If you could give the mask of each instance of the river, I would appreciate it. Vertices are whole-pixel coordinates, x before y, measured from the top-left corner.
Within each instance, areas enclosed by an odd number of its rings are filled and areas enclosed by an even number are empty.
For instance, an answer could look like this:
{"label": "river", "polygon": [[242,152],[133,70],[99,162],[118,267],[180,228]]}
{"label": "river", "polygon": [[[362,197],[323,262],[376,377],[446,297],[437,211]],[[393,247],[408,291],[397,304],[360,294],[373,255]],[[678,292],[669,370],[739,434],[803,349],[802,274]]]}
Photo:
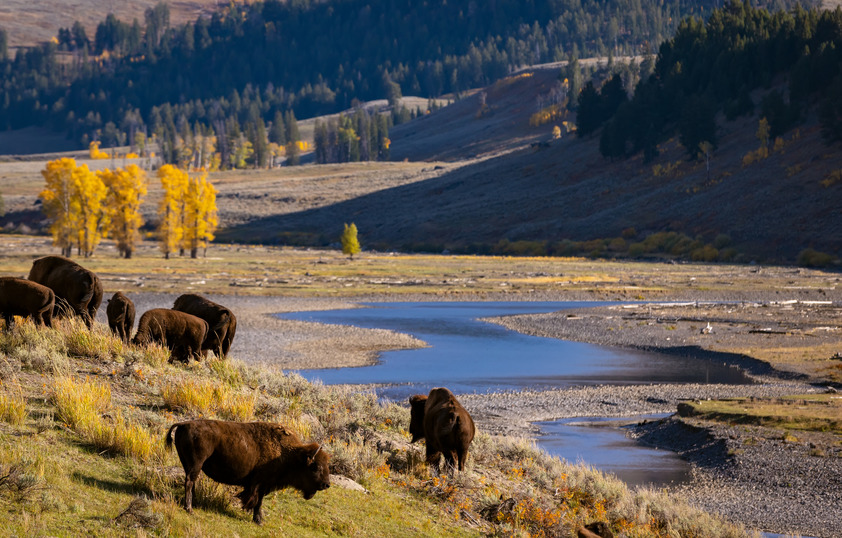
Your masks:
{"label": "river", "polygon": [[[550,312],[571,308],[594,306],[605,303],[565,302],[401,302],[397,303],[367,303],[364,308],[283,314],[282,318],[392,330],[410,334],[430,344],[427,348],[384,352],[374,366],[298,371],[305,378],[329,384],[353,384],[376,385],[379,397],[400,401],[412,394],[428,392],[431,387],[446,386],[456,394],[510,390],[558,388],[598,384],[681,383],[750,383],[740,371],[722,364],[650,352],[604,347],[576,342],[524,335],[479,319],[507,315]],[[579,461],[615,474],[630,485],[644,484],[657,486],[686,480],[689,469],[686,463],[670,453],[642,447],[627,438],[613,420],[597,418],[540,423],[542,434],[536,440],[537,445],[548,452],[573,462]]]}

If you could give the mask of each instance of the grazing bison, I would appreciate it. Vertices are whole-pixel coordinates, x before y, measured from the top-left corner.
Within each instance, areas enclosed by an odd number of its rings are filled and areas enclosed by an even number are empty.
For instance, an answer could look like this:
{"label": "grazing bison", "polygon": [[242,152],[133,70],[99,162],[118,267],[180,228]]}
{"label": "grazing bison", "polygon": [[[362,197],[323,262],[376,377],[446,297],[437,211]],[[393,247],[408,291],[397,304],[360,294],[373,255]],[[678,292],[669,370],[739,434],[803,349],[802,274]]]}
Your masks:
{"label": "grazing bison", "polygon": [[31,316],[37,324],[43,324],[51,328],[55,299],[53,290],[40,284],[25,279],[13,277],[0,277],[0,312],[5,320],[7,329],[12,327],[14,315],[25,316]]}
{"label": "grazing bison", "polygon": [[433,388],[428,396],[416,395],[410,397],[411,412],[410,431],[413,443],[421,439],[426,439],[426,460],[433,468],[438,475],[440,458],[442,454],[449,469],[453,468],[458,461],[458,470],[463,471],[469,447],[475,433],[475,427],[471,416],[447,388]]}
{"label": "grazing bison", "polygon": [[211,350],[219,357],[226,356],[230,348],[236,332],[237,321],[232,311],[225,307],[196,294],[183,294],[175,300],[173,309],[197,316],[205,320],[209,326],[209,331],[203,343],[202,350]]}
{"label": "grazing bison", "polygon": [[243,490],[239,495],[244,510],[253,510],[253,521],[259,524],[263,518],[261,507],[264,495],[291,486],[301,491],[305,499],[310,499],[318,492],[330,486],[329,457],[318,443],[303,444],[298,436],[279,424],[255,422],[245,423],[200,419],[174,424],[165,436],[168,449],[174,443],[185,472],[185,509],[192,513],[193,486],[201,470],[214,481],[229,485],[242,486]]}
{"label": "grazing bison", "polygon": [[[59,256],[47,256],[34,260],[28,279],[51,288],[55,294],[57,303],[67,307],[75,314],[81,317],[89,328],[92,326],[103,297],[103,289],[99,279],[95,273],[84,268],[72,260]],[[57,308],[57,314],[62,312],[63,308]]]}
{"label": "grazing bison", "polygon": [[134,323],[136,311],[134,303],[126,296],[121,292],[117,291],[108,302],[106,312],[110,329],[125,342],[129,341]]}
{"label": "grazing bison", "polygon": [[186,363],[192,356],[199,360],[204,355],[200,349],[208,330],[208,324],[200,318],[183,312],[161,308],[145,311],[139,320],[137,332],[132,340],[133,344],[147,344],[151,342],[157,342],[168,348],[171,353],[171,359],[179,360]]}

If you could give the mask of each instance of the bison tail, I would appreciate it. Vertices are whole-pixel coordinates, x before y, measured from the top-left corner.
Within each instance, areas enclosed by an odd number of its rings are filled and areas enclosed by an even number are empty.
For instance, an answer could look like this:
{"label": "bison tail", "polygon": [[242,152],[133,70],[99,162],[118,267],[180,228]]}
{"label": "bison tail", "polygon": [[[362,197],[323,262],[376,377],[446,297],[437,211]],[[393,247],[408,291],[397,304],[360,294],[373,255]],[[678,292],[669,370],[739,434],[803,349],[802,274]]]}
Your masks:
{"label": "bison tail", "polygon": [[167,449],[171,449],[174,439],[174,435],[176,428],[182,424],[174,424],[168,431],[165,437],[165,445]]}

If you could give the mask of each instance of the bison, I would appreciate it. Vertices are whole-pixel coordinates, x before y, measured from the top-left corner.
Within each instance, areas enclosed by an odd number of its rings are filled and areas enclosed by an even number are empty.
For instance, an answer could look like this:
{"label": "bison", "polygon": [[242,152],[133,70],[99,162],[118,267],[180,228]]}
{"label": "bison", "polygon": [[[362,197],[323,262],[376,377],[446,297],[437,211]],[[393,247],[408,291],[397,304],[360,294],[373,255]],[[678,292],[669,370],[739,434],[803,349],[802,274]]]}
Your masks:
{"label": "bison", "polygon": [[0,277],[0,311],[6,322],[6,329],[13,327],[14,315],[31,316],[37,324],[43,324],[51,328],[55,299],[55,294],[50,288],[25,279],[13,277]]}
{"label": "bison", "polygon": [[201,470],[215,482],[244,487],[239,496],[244,510],[253,510],[253,522],[260,524],[263,518],[261,507],[264,495],[290,486],[300,490],[307,501],[320,491],[330,487],[329,456],[317,443],[303,444],[299,437],[280,424],[255,422],[247,423],[200,419],[174,424],[166,435],[166,445],[169,449],[174,442],[185,473],[185,509],[192,513],[192,500],[194,484]]}
{"label": "bison", "polygon": [[426,438],[426,461],[433,467],[435,474],[439,474],[439,464],[442,453],[449,470],[453,468],[458,461],[458,470],[463,471],[469,446],[475,434],[475,427],[471,416],[447,388],[432,388],[429,395],[412,395],[409,400],[411,408],[410,432],[413,443]]}
{"label": "bison", "polygon": [[170,350],[171,358],[187,363],[192,356],[199,360],[203,355],[201,347],[208,330],[207,322],[195,316],[183,312],[162,308],[156,308],[144,312],[138,323],[138,329],[131,343],[138,344],[147,344],[151,342],[158,342]]}
{"label": "bison", "polygon": [[118,291],[108,300],[106,312],[110,329],[125,342],[129,341],[134,323],[136,311],[134,303],[126,296],[121,292]]}
{"label": "bison", "polygon": [[197,316],[205,320],[209,326],[209,331],[202,346],[202,350],[212,350],[217,356],[222,357],[227,355],[235,335],[237,325],[237,321],[232,311],[225,307],[196,294],[183,294],[175,300],[173,309]]}
{"label": "bison", "polygon": [[34,260],[28,279],[46,286],[54,291],[57,303],[61,304],[69,308],[75,314],[81,317],[89,328],[92,326],[103,297],[103,289],[100,281],[95,273],[84,268],[75,262],[62,256],[47,256]]}

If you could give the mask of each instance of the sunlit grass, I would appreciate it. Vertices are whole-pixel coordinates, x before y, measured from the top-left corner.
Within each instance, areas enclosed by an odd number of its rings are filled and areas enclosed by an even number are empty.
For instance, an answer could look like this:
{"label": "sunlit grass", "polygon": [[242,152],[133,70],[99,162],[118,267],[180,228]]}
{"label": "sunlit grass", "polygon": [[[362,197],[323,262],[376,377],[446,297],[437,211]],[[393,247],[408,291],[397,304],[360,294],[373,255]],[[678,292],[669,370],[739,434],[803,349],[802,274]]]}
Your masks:
{"label": "sunlit grass", "polygon": [[22,425],[26,419],[27,415],[26,406],[26,399],[22,388],[18,382],[7,382],[5,383],[0,383],[0,420],[9,424],[17,426]]}

